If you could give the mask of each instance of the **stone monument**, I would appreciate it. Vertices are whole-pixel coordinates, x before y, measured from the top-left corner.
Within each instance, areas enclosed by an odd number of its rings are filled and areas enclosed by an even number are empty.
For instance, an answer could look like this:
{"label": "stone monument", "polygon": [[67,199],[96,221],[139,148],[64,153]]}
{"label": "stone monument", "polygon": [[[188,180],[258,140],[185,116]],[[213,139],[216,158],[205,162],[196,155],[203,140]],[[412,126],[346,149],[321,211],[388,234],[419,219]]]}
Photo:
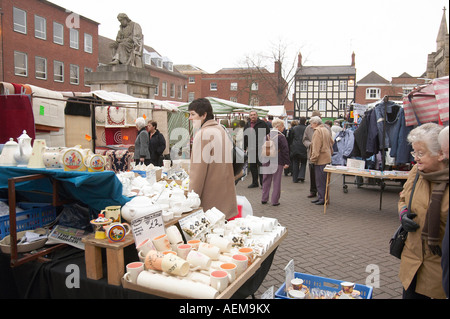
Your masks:
{"label": "stone monument", "polygon": [[91,86],[91,91],[102,90],[124,93],[138,98],[153,99],[156,87],[160,79],[150,76],[150,70],[145,68],[143,61],[144,38],[141,27],[138,23],[134,22],[124,13],[120,13],[117,17],[120,23],[119,30],[115,41],[110,46],[112,53],[111,62],[105,65],[100,65],[95,72],[85,73],[85,83]]}

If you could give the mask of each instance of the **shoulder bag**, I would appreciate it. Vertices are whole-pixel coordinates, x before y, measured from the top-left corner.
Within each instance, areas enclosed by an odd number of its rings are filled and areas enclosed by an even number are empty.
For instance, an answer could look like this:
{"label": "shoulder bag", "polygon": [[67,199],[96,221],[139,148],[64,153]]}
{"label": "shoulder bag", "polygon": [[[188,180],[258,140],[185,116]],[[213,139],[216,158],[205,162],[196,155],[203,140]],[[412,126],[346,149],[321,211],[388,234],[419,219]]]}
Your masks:
{"label": "shoulder bag", "polygon": [[[404,229],[402,225],[400,225],[390,240],[390,254],[400,259],[401,259],[401,255],[407,238],[408,232]],[[415,178],[412,189],[409,202],[408,209],[410,209],[414,192],[419,175],[418,172],[415,177]]]}

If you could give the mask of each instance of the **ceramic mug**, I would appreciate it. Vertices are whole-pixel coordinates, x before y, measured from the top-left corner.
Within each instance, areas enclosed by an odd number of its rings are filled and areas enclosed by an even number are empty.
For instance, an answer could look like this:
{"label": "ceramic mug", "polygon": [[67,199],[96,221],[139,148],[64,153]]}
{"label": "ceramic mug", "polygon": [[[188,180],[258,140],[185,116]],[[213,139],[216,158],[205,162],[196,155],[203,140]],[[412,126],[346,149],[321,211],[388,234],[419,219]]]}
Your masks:
{"label": "ceramic mug", "polygon": [[221,253],[222,252],[228,252],[231,250],[232,244],[228,239],[219,236],[215,236],[210,238],[210,244],[215,246],[219,247]]}
{"label": "ceramic mug", "polygon": [[135,284],[137,280],[137,278],[140,273],[140,272],[144,270],[144,263],[140,262],[134,262],[127,264],[126,268],[128,276],[124,278],[128,281]]}
{"label": "ceramic mug", "polygon": [[155,248],[159,251],[172,250],[171,246],[166,234],[165,234],[158,236],[151,240]]}
{"label": "ceramic mug", "polygon": [[183,242],[183,239],[181,234],[179,230],[176,226],[172,225],[166,229],[166,233],[169,241],[171,244],[179,244]]}
{"label": "ceramic mug", "polygon": [[162,270],[167,273],[172,275],[181,276],[183,277],[187,275],[190,269],[190,267],[189,263],[185,260],[175,255],[171,254],[167,254],[163,257],[162,264]]}
{"label": "ceramic mug", "polygon": [[145,259],[145,265],[146,269],[158,270],[162,271],[162,261],[164,257],[163,253],[155,250],[150,250],[146,256]]}
{"label": "ceramic mug", "polygon": [[149,239],[145,239],[144,241],[139,244],[136,248],[139,251],[137,252],[142,252],[142,253],[144,256],[145,257],[150,250],[154,250],[155,249],[153,245],[151,240]]}
{"label": "ceramic mug", "polygon": [[195,239],[191,239],[193,240],[190,240],[186,243],[191,245],[193,250],[198,250],[199,245],[201,242],[202,241]]}
{"label": "ceramic mug", "polygon": [[232,283],[236,278],[236,273],[237,265],[233,263],[224,263],[219,266],[220,270],[222,270],[228,273],[229,284],[230,283]]}
{"label": "ceramic mug", "polygon": [[121,213],[121,206],[107,206],[103,211],[102,209],[100,213],[104,214],[105,217],[114,221],[112,222],[121,222],[120,211]]}
{"label": "ceramic mug", "polygon": [[209,244],[205,243],[200,243],[199,246],[198,251],[203,253],[210,257],[213,260],[218,260],[220,255],[220,248],[214,245]]}
{"label": "ceramic mug", "polygon": [[248,257],[244,255],[240,255],[238,254],[232,256],[232,262],[237,265],[236,272],[236,276],[238,276],[244,272],[247,269],[248,265]]}
{"label": "ceramic mug", "polygon": [[111,223],[111,224],[104,226],[105,231],[106,235],[110,242],[114,243],[115,242],[119,242],[124,240],[126,235],[128,235],[131,231],[131,227],[129,224],[125,223]]}
{"label": "ceramic mug", "polygon": [[177,255],[181,258],[186,260],[188,255],[192,249],[192,246],[188,244],[181,244],[177,246]]}
{"label": "ceramic mug", "polygon": [[341,287],[342,291],[346,294],[351,294],[353,291],[354,287],[354,283],[348,282],[341,282]]}
{"label": "ceramic mug", "polygon": [[247,247],[243,247],[238,250],[238,254],[244,255],[248,257],[248,265],[250,265],[253,261],[253,248]]}
{"label": "ceramic mug", "polygon": [[301,290],[303,285],[303,280],[299,278],[295,278],[291,280],[291,284],[294,290]]}
{"label": "ceramic mug", "polygon": [[209,270],[209,269],[211,265],[211,258],[203,253],[193,250],[191,250],[187,256],[186,260],[188,261],[193,268],[197,268],[205,270]]}
{"label": "ceramic mug", "polygon": [[228,277],[228,273],[224,271],[220,270],[216,270],[216,271],[211,272],[210,276],[211,286],[217,290],[217,291],[222,292],[228,287],[229,280]]}
{"label": "ceramic mug", "polygon": [[297,290],[289,290],[288,293],[290,298],[297,299],[304,299],[305,297],[305,293],[301,291]]}

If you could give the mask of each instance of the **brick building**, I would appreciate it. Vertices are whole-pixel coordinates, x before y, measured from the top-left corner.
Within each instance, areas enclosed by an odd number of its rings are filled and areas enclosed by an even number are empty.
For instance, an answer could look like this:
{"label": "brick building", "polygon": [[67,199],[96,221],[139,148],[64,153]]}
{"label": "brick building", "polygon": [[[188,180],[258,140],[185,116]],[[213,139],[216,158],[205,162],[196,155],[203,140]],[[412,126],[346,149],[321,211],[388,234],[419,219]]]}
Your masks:
{"label": "brick building", "polygon": [[98,64],[98,23],[85,17],[67,11],[61,7],[45,0],[0,0],[1,31],[0,36],[0,81],[24,84],[29,84],[57,91],[68,91],[89,92],[90,88],[84,84],[84,73],[94,71]]}
{"label": "brick building", "polygon": [[277,105],[284,104],[287,93],[286,83],[280,75],[279,63],[275,62],[274,72],[270,72],[264,68],[224,68],[212,74],[206,72],[197,67],[190,65],[176,65],[175,67],[188,77],[188,83],[187,88],[189,101],[202,97],[215,97],[243,104],[254,106]]}
{"label": "brick building", "polygon": [[355,103],[365,105],[376,102],[383,98],[384,96],[388,96],[392,100],[401,101],[403,96],[412,91],[412,89],[418,85],[425,83],[423,76],[417,77],[413,77],[406,72],[397,77],[393,77],[391,81],[387,80],[373,71],[357,82],[355,93]]}

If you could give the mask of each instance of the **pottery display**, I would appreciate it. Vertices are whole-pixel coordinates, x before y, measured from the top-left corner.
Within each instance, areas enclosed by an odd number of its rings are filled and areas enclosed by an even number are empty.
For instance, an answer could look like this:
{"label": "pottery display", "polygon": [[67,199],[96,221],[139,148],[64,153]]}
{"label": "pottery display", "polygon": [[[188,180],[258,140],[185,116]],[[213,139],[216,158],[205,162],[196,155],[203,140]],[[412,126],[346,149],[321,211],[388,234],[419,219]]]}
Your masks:
{"label": "pottery display", "polygon": [[62,157],[63,164],[65,172],[66,171],[85,171],[86,169],[85,165],[83,160],[85,156],[87,156],[90,151],[91,150],[82,149],[80,145],[77,145],[77,146],[67,149],[64,153]]}
{"label": "pottery display", "polygon": [[145,196],[136,196],[131,200],[124,205],[121,210],[121,216],[130,223],[134,219],[144,216],[148,214],[156,212],[161,210],[161,208],[158,204],[154,204],[150,198]]}
{"label": "pottery display", "polygon": [[18,146],[19,146],[14,155],[14,157],[17,163],[17,167],[18,166],[24,167],[27,166],[32,153],[31,139],[32,138],[27,135],[26,130],[24,130],[22,135],[17,138],[18,142]]}
{"label": "pottery display", "polygon": [[45,167],[48,168],[54,169],[59,168],[63,168],[63,166],[62,157],[67,148],[63,147],[46,147],[43,155],[43,159]]}
{"label": "pottery display", "polygon": [[90,221],[90,223],[94,226],[95,232],[95,239],[106,239],[107,237],[104,226],[106,226],[112,223],[112,220],[107,218],[102,214],[100,213],[96,219]]}
{"label": "pottery display", "polygon": [[89,154],[83,159],[83,163],[90,173],[91,172],[99,172],[104,171],[105,165],[106,165],[106,161],[105,157],[99,154]]}
{"label": "pottery display", "polygon": [[45,149],[46,145],[46,141],[43,139],[35,139],[33,145],[31,156],[29,159],[27,167],[30,168],[45,168],[44,162],[43,160],[43,156]]}
{"label": "pottery display", "polygon": [[14,156],[19,146],[17,142],[15,142],[13,138],[9,138],[11,139],[4,145],[2,152],[0,156],[0,166],[16,166],[17,164],[16,160],[15,160]]}
{"label": "pottery display", "polygon": [[107,238],[108,238],[109,242],[113,242],[111,243],[117,242],[124,241],[126,235],[128,235],[131,231],[131,226],[126,223],[122,223],[114,222],[103,226]]}

